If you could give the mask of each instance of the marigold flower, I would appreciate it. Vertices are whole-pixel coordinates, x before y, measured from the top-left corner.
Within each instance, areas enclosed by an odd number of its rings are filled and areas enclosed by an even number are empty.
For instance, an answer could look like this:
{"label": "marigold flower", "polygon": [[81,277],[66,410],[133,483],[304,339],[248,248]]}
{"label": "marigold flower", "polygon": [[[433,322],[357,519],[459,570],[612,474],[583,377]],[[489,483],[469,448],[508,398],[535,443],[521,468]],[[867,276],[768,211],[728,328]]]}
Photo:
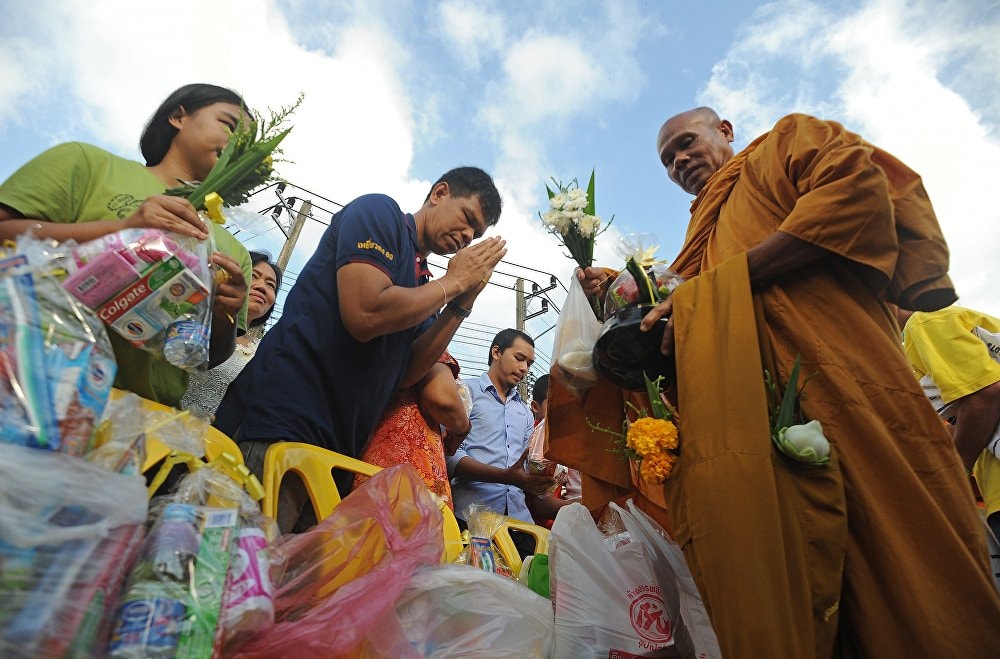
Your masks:
{"label": "marigold flower", "polygon": [[630,424],[627,436],[627,446],[644,458],[651,455],[660,454],[667,450],[676,449],[678,444],[678,429],[670,420],[644,417],[636,420]]}
{"label": "marigold flower", "polygon": [[640,464],[640,475],[647,484],[654,485],[663,483],[670,474],[677,457],[675,454],[666,452],[652,454],[644,457]]}

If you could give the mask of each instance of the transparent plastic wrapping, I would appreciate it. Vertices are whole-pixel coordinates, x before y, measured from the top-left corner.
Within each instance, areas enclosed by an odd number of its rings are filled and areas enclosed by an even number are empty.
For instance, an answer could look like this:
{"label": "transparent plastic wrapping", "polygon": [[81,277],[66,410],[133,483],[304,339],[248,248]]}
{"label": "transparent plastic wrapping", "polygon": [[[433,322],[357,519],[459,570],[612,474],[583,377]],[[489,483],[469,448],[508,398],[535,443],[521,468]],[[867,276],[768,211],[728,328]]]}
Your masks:
{"label": "transparent plastic wrapping", "polygon": [[66,290],[134,346],[147,350],[175,366],[191,371],[206,370],[209,357],[213,279],[209,258],[214,248],[211,238],[202,240],[152,229],[127,229],[75,246],[68,251],[66,262],[67,275],[62,284]]}
{"label": "transparent plastic wrapping", "polygon": [[101,656],[124,577],[140,545],[147,508],[144,483],[139,477],[117,474],[69,455],[0,443],[0,569],[0,655],[42,657]]}
{"label": "transparent plastic wrapping", "polygon": [[130,573],[118,613],[113,622],[111,638],[107,648],[107,656],[117,658],[174,657],[208,658],[219,652],[219,619],[223,601],[226,578],[236,546],[240,525],[238,510],[234,508],[215,508],[168,501],[150,516],[156,520]]}
{"label": "transparent plastic wrapping", "polygon": [[464,511],[469,533],[469,545],[461,554],[459,562],[479,568],[483,570],[515,580],[517,577],[507,563],[494,543],[494,538],[508,518],[482,505],[472,504]]}
{"label": "transparent plastic wrapping", "polygon": [[116,372],[114,356],[102,324],[61,288],[56,280],[64,261],[44,245],[35,241],[39,249],[0,260],[0,425],[0,441],[80,455],[87,450],[95,425],[103,413]]}
{"label": "transparent plastic wrapping", "polygon": [[278,530],[275,521],[262,513],[256,501],[248,495],[241,485],[226,474],[210,466],[205,466],[187,475],[179,484],[173,499],[177,502],[200,506],[232,508],[239,510],[240,527],[235,543],[234,553],[227,576],[219,621],[219,642],[224,650],[235,641],[237,636],[274,624],[274,596],[273,579],[280,578],[280,572],[284,565],[285,553],[270,544],[276,539]]}
{"label": "transparent plastic wrapping", "polygon": [[439,564],[443,552],[442,515],[413,466],[405,464],[380,471],[342,501],[327,518],[305,533],[281,537],[276,545],[288,556],[284,575],[276,584],[275,625],[262,628],[228,656],[239,657],[312,656],[317,657],[356,656],[367,636],[383,656],[407,656],[408,641],[390,613],[413,573],[422,566]]}
{"label": "transparent plastic wrapping", "polygon": [[395,605],[395,613],[416,656],[434,658],[479,656],[552,657],[554,638],[552,606],[549,600],[515,582],[463,565],[450,564],[423,568],[416,572]]}

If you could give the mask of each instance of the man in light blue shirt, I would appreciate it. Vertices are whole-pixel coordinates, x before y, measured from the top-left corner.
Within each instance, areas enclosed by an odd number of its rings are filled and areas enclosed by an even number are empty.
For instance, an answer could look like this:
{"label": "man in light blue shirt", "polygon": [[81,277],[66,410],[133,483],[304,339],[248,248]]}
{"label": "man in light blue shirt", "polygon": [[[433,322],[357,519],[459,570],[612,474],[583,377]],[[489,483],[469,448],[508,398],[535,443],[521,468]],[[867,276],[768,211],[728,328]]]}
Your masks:
{"label": "man in light blue shirt", "polygon": [[516,386],[527,374],[534,360],[534,344],[530,336],[515,329],[505,329],[497,334],[490,347],[488,371],[469,383],[473,404],[471,415],[472,429],[454,455],[447,458],[448,471],[452,479],[452,492],[456,516],[465,520],[465,511],[470,504],[479,504],[516,519],[531,523],[532,518],[525,504],[525,493],[532,495],[543,493],[553,484],[550,476],[529,474],[524,468],[529,440],[533,427],[533,414],[517,392]]}

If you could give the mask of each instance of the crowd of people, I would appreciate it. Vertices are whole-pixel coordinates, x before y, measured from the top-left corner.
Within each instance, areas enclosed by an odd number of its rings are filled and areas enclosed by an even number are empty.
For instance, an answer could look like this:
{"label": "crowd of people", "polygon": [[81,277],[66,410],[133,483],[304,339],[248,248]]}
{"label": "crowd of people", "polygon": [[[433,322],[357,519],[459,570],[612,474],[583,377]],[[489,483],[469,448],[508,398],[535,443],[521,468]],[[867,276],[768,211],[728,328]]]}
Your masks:
{"label": "crowd of people", "polygon": [[[461,520],[472,503],[525,522],[551,521],[566,504],[579,500],[596,514],[609,502],[634,497],[682,546],[725,656],[893,656],[909,648],[924,656],[1000,657],[1000,602],[984,541],[999,530],[1000,320],[952,305],[958,299],[949,278],[947,246],[919,176],[900,161],[833,121],[792,114],[735,154],[735,128],[707,107],[669,117],[655,143],[668,178],[695,197],[683,247],[672,266],[687,282],[645,316],[643,330],[665,326],[660,350],[677,364],[669,395],[681,413],[681,453],[671,475],[652,496],[607,449],[588,421],[619,427],[631,394],[603,381],[579,398],[547,374],[537,378],[529,406],[517,389],[535,362],[533,337],[505,328],[490,342],[486,372],[465,374],[446,348],[506,252],[504,239],[483,235],[500,220],[501,197],[490,175],[474,166],[453,168],[435,180],[420,208],[409,214],[385,194],[363,195],[337,212],[262,340],[257,330],[271,315],[283,272],[265,253],[248,252],[225,228],[204,224],[188,201],[162,194],[178,182],[203,179],[247,108],[244,99],[228,89],[198,83],[177,89],[154,113],[140,140],[144,164],[78,142],[59,145],[28,162],[0,186],[0,238],[14,238],[31,229],[38,237],[83,241],[142,226],[215,241],[212,263],[228,274],[214,284],[210,369],[193,377],[110,333],[119,367],[116,387],[206,416],[238,444],[249,469],[261,478],[267,447],[278,441],[306,442],[383,467],[409,462]],[[829,465],[801,465],[777,454],[770,440],[764,371],[786,382],[796,361],[810,377],[801,411],[821,423],[832,447]],[[316,522],[305,488],[293,482],[281,487],[277,523],[287,533]],[[568,466],[568,481],[525,468],[530,453]],[[605,272],[588,268],[577,273],[587,293],[602,295]],[[454,254],[443,277],[432,278],[425,261],[428,254]],[[968,472],[982,493],[988,524],[978,514]],[[338,480],[344,494],[366,479]]]}

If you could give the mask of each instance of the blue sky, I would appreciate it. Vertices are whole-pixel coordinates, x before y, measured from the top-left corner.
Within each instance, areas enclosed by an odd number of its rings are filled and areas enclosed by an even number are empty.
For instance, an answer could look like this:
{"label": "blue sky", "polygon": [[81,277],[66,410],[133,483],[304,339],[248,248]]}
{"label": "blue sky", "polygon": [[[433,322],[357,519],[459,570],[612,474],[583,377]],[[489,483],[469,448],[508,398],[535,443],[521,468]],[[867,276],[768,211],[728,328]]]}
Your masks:
{"label": "blue sky", "polygon": [[[573,266],[539,225],[536,212],[545,208],[545,180],[584,178],[596,167],[598,214],[617,218],[597,249],[598,261],[614,265],[619,234],[650,233],[662,259],[671,259],[682,242],[689,197],[667,181],[654,150],[655,135],[665,117],[707,103],[734,122],[739,148],[791,111],[807,112],[839,121],[898,156],[923,175],[952,250],[952,272],[965,304],[1000,316],[994,285],[1000,274],[994,252],[1000,238],[1000,208],[990,196],[1000,165],[1000,3],[992,0],[793,2],[433,2],[375,1],[339,2],[243,0],[152,2],[100,0],[36,0],[0,5],[0,180],[46,147],[67,139],[91,142],[128,157],[138,157],[137,140],[147,116],[172,89],[192,81],[214,82],[240,90],[255,107],[279,106],[307,94],[285,148],[291,163],[279,170],[293,183],[342,203],[366,192],[388,192],[408,210],[417,210],[432,180],[455,164],[477,164],[494,174],[506,202],[497,232],[508,240],[509,254],[501,271],[547,283],[548,276],[517,267],[526,265],[567,280]],[[493,328],[514,324],[513,277],[500,273],[479,302],[455,352],[474,371],[480,367]],[[291,263],[292,278],[305,261],[323,226],[310,222]],[[553,310],[528,321],[529,334],[541,334],[557,320]],[[248,243],[278,253],[280,232],[273,229]],[[542,340],[542,367],[550,349]]]}

